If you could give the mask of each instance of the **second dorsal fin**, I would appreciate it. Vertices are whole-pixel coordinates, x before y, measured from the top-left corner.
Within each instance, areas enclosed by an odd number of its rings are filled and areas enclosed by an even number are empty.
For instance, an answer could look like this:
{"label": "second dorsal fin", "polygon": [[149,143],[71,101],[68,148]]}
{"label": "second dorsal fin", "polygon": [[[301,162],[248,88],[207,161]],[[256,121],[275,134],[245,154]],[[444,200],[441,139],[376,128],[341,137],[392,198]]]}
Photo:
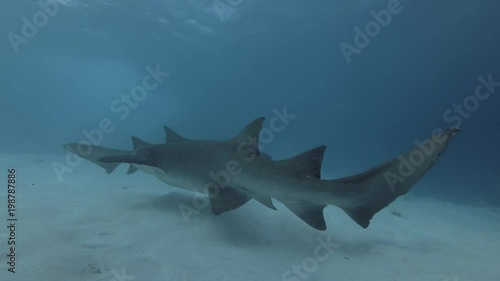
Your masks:
{"label": "second dorsal fin", "polygon": [[236,136],[232,139],[230,141],[235,144],[239,152],[244,154],[251,155],[255,155],[260,156],[259,145],[259,136],[265,117],[261,117],[256,119],[249,124]]}
{"label": "second dorsal fin", "polygon": [[133,149],[135,150],[143,148],[149,146],[153,145],[149,143],[138,138],[134,136],[132,136]]}
{"label": "second dorsal fin", "polygon": [[294,175],[303,176],[311,178],[321,179],[321,171],[322,163],[326,146],[323,145],[312,149],[289,159],[277,161],[278,164],[281,165],[286,166],[289,171]]}
{"label": "second dorsal fin", "polygon": [[182,136],[176,132],[172,129],[167,126],[164,126],[164,129],[166,137],[166,143],[171,142],[177,142],[190,141],[190,139],[188,139]]}

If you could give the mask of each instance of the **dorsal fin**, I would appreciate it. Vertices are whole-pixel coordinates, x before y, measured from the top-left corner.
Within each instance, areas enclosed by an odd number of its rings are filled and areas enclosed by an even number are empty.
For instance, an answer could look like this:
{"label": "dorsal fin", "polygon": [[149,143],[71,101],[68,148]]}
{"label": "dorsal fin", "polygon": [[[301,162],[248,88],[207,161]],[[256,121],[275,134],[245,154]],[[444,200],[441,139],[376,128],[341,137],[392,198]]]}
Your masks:
{"label": "dorsal fin", "polygon": [[289,159],[277,161],[278,164],[283,165],[287,167],[289,171],[295,175],[307,177],[321,179],[321,171],[322,163],[326,146],[323,145],[312,149]]}
{"label": "dorsal fin", "polygon": [[260,155],[258,144],[259,142],[259,136],[265,117],[261,117],[256,119],[249,124],[236,136],[231,140],[237,147],[239,152],[251,155]]}
{"label": "dorsal fin", "polygon": [[175,142],[190,141],[190,140],[180,135],[172,129],[166,126],[164,126],[164,130],[166,135],[166,142]]}
{"label": "dorsal fin", "polygon": [[132,139],[133,147],[134,150],[140,149],[149,146],[153,145],[136,137],[132,136],[131,139]]}

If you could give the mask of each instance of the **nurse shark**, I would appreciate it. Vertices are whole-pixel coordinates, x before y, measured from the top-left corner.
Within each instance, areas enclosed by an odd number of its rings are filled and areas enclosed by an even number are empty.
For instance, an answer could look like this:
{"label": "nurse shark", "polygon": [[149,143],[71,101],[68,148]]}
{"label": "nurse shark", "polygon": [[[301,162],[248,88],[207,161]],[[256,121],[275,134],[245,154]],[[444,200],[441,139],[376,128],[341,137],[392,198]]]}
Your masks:
{"label": "nurse shark", "polygon": [[153,175],[166,184],[183,189],[208,194],[212,213],[218,215],[238,208],[253,199],[272,209],[276,209],[273,203],[273,199],[282,203],[291,211],[311,227],[320,230],[325,230],[327,226],[322,212],[326,206],[333,205],[341,209],[361,227],[367,228],[373,216],[400,196],[406,194],[427,172],[446,149],[449,142],[459,129],[454,127],[440,132],[407,152],[397,157],[358,174],[337,179],[325,179],[320,175],[326,146],[320,146],[288,159],[275,160],[259,151],[259,135],[265,118],[261,117],[253,121],[232,139],[221,141],[187,139],[168,127],[164,127],[167,139],[164,144],[151,144],[132,136],[133,150],[129,151],[79,143],[71,143],[63,146],[70,151],[104,168],[108,174],[112,172],[122,163],[130,163],[129,174],[139,170]]}

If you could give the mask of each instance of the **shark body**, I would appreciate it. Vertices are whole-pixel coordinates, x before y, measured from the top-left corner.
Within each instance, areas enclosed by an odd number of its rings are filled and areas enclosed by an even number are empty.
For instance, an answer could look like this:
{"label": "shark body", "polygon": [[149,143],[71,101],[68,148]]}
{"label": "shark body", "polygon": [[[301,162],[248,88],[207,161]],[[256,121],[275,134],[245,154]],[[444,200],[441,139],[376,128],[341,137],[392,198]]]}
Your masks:
{"label": "shark body", "polygon": [[446,148],[449,141],[460,129],[452,128],[442,132],[438,137],[427,140],[425,152],[420,146],[400,156],[357,175],[331,180],[321,178],[321,167],[326,146],[317,147],[289,159],[275,161],[258,150],[258,139],[264,118],[259,118],[250,123],[240,134],[228,141],[195,140],[184,138],[166,126],[167,143],[161,144],[150,144],[132,136],[134,151],[127,151],[74,143],[65,145],[68,150],[103,167],[110,174],[120,163],[130,163],[129,174],[139,170],[153,175],[168,185],[208,195],[212,212],[217,215],[236,209],[253,199],[272,209],[276,209],[271,198],[281,202],[306,223],[319,230],[327,229],[322,210],[328,205],[334,205],[342,209],[359,225],[366,229],[375,214],[400,196],[407,193],[410,189],[433,165]]}

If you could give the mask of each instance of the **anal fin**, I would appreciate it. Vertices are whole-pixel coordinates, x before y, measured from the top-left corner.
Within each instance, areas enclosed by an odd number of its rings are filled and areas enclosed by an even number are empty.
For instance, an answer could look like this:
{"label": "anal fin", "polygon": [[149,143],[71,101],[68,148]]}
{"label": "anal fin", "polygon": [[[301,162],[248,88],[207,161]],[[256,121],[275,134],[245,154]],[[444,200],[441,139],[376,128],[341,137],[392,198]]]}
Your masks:
{"label": "anal fin", "polygon": [[280,200],[286,207],[306,223],[312,227],[318,230],[326,230],[326,225],[323,213],[323,209],[327,206],[325,205],[319,205],[303,201],[290,201]]}

